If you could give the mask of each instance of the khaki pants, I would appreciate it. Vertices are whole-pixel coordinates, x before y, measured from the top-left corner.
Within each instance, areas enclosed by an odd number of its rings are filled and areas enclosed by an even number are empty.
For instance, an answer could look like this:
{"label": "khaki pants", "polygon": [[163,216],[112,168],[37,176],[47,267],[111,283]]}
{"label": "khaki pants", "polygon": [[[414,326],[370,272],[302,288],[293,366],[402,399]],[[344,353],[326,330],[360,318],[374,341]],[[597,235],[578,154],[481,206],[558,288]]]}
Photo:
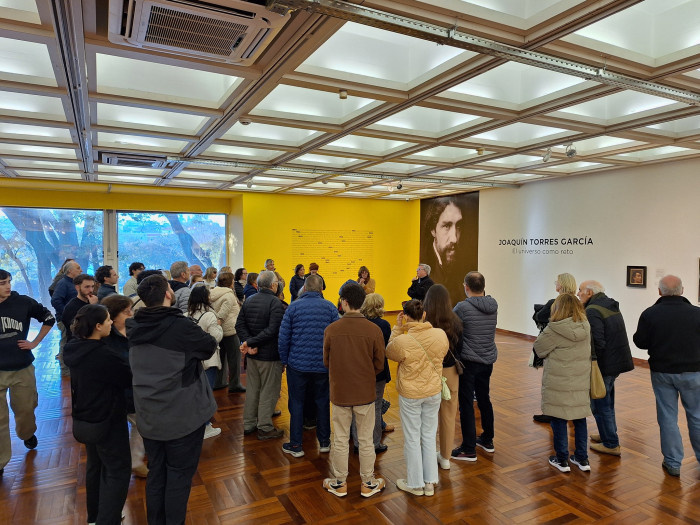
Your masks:
{"label": "khaki pants", "polygon": [[35,366],[31,365],[21,370],[15,371],[0,371],[0,468],[4,468],[12,457],[9,424],[9,412],[7,402],[7,391],[9,390],[10,403],[15,419],[15,426],[17,437],[23,441],[32,437],[37,429],[34,411],[38,404],[38,396],[36,387],[35,372]]}
{"label": "khaki pants", "polygon": [[456,416],[459,405],[458,395],[459,383],[459,376],[456,371],[456,366],[441,369],[444,376],[447,380],[447,384],[451,394],[451,400],[441,400],[439,412],[439,425],[438,429],[439,435],[439,443],[440,455],[448,460],[454,447]]}
{"label": "khaki pants", "polygon": [[347,480],[348,472],[349,438],[352,419],[354,414],[357,428],[359,447],[360,476],[363,482],[371,482],[374,478],[374,465],[376,457],[373,440],[373,434],[375,419],[375,402],[365,405],[347,407],[332,405],[333,443],[330,454],[330,464],[331,476],[341,482]]}
{"label": "khaki pants", "polygon": [[243,416],[245,430],[256,429],[267,432],[275,428],[272,422],[272,416],[277,402],[280,396],[282,372],[283,368],[281,361],[264,361],[248,358],[246,394]]}

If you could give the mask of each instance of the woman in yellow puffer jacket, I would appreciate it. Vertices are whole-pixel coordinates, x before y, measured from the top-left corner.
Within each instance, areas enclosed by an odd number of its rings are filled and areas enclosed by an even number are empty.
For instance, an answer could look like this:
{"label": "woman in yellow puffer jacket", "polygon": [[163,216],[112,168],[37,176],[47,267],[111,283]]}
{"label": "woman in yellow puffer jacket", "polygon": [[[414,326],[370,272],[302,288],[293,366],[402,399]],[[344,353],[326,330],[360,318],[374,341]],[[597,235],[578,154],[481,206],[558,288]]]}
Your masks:
{"label": "woman in yellow puffer jacket", "polygon": [[412,494],[433,496],[438,479],[435,445],[441,396],[441,375],[443,359],[449,347],[448,338],[442,329],[434,328],[425,319],[422,302],[412,299],[404,305],[403,312],[399,314],[386,349],[386,357],[398,362],[397,383],[401,421],[404,435],[404,451],[407,467],[407,479],[397,479],[397,487]]}

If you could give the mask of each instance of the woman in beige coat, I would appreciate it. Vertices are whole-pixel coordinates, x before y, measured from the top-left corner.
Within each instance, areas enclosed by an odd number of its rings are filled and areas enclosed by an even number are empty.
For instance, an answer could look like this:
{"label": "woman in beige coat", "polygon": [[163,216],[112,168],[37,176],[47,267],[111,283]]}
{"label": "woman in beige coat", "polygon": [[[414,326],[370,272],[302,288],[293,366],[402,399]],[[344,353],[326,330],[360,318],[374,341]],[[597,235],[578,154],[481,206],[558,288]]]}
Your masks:
{"label": "woman in beige coat", "polygon": [[210,291],[211,304],[218,317],[222,321],[223,335],[220,345],[220,355],[222,363],[222,367],[218,375],[215,389],[223,388],[228,386],[228,393],[245,392],[245,388],[240,384],[240,367],[241,355],[239,350],[240,344],[235,328],[236,322],[240,309],[233,287],[234,283],[234,274],[227,272],[218,274],[217,286]]}
{"label": "woman in beige coat", "polygon": [[399,314],[386,349],[387,358],[398,362],[397,383],[401,421],[404,435],[404,451],[407,467],[407,479],[397,479],[397,487],[412,494],[432,496],[438,480],[435,446],[442,387],[441,375],[443,360],[449,346],[448,339],[444,331],[424,321],[425,315],[421,301],[411,300],[404,305],[403,312]]}
{"label": "woman in beige coat", "polygon": [[[551,316],[548,324],[538,337],[534,344],[534,349],[538,356],[544,359],[544,369],[542,383],[542,413],[551,417],[555,455],[549,457],[549,463],[562,472],[570,472],[569,460],[583,471],[590,471],[587,450],[587,434],[586,417],[591,415],[590,401],[591,350],[590,327],[582,304],[573,294],[560,294],[553,303]],[[575,451],[573,456],[569,457],[568,442],[568,421],[573,421],[575,433]]]}

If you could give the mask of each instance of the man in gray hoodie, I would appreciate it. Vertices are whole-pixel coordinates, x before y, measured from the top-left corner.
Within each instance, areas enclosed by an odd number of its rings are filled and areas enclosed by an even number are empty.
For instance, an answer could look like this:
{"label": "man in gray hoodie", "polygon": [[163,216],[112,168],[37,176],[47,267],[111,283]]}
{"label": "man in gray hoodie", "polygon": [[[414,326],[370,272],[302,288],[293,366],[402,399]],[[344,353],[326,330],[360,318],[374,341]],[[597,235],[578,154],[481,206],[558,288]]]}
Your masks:
{"label": "man in gray hoodie", "polygon": [[[476,445],[488,452],[494,452],[493,438],[494,434],[494,418],[492,405],[489,397],[490,379],[497,356],[497,348],[495,343],[498,303],[490,296],[485,295],[485,278],[480,272],[472,271],[465,276],[464,287],[467,298],[456,305],[454,311],[463,322],[463,332],[462,347],[458,356],[464,366],[464,372],[459,378],[459,402],[462,437],[462,444],[451,452],[452,459],[473,462],[477,460]],[[479,408],[483,433],[477,438],[473,402],[475,394]]]}
{"label": "man in gray hoodie", "polygon": [[146,485],[147,520],[150,525],[184,523],[192,481],[198,465],[206,425],[214,414],[217,406],[200,361],[208,359],[215,353],[217,341],[174,307],[175,294],[163,275],[152,275],[142,280],[137,289],[138,295],[145,304],[126,324],[129,347],[129,358],[133,375],[133,390],[137,426],[143,438],[149,462],[149,473]]}

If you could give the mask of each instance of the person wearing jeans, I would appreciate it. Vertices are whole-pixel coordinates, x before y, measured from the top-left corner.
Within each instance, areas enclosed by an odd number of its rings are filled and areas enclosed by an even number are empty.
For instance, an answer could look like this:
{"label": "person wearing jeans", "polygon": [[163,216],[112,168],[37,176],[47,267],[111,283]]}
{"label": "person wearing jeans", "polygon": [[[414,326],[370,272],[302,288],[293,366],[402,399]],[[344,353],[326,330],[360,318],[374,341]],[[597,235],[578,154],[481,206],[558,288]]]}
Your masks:
{"label": "person wearing jeans", "polygon": [[633,337],[634,342],[639,348],[648,350],[652,385],[656,399],[657,419],[659,425],[661,450],[664,457],[662,467],[670,476],[680,476],[680,469],[684,454],[682,439],[678,426],[678,397],[685,409],[690,440],[696,459],[700,462],[700,329],[700,308],[693,306],[683,295],[682,279],[669,274],[660,280],[658,289],[660,297],[654,305],[644,311],[640,317],[637,330]]}
{"label": "person wearing jeans", "polygon": [[323,351],[324,331],[332,323],[338,320],[338,313],[335,305],[322,297],[322,279],[316,275],[310,275],[305,283],[305,292],[286,309],[280,328],[278,346],[281,363],[287,367],[287,379],[289,399],[288,403],[290,414],[290,441],[283,444],[283,451],[295,457],[303,456],[302,442],[304,418],[310,415],[303,413],[308,390],[312,390],[316,416],[316,429],[321,451],[328,452],[330,445],[329,383],[328,370],[323,361]]}
{"label": "person wearing jeans", "polygon": [[[572,294],[565,293],[559,295],[553,303],[549,322],[534,343],[534,350],[539,357],[544,359],[542,386],[542,414],[549,416],[553,434],[553,444],[556,454],[549,457],[549,464],[562,472],[570,472],[569,461],[584,471],[591,471],[586,448],[587,442],[587,431],[586,418],[590,413],[591,341],[590,326],[581,302]],[[575,454],[569,458],[568,439],[568,421],[573,421],[575,434]]]}
{"label": "person wearing jeans", "polygon": [[434,492],[434,485],[438,483],[438,471],[435,448],[442,387],[442,364],[449,347],[448,338],[444,331],[424,321],[425,315],[422,302],[414,299],[406,303],[398,316],[386,349],[386,354],[389,359],[398,362],[397,383],[401,420],[404,437],[404,453],[407,470],[407,478],[395,481],[398,488],[412,494],[432,496]]}
{"label": "person wearing jeans", "polygon": [[606,387],[606,395],[603,399],[591,400],[591,406],[598,428],[599,434],[592,434],[590,448],[596,452],[620,456],[621,450],[617,430],[614,405],[615,393],[615,381],[619,374],[633,370],[634,366],[624,321],[618,302],[605,294],[603,285],[596,281],[589,280],[581,283],[577,295],[584,306],[587,318],[590,324],[593,351]]}

